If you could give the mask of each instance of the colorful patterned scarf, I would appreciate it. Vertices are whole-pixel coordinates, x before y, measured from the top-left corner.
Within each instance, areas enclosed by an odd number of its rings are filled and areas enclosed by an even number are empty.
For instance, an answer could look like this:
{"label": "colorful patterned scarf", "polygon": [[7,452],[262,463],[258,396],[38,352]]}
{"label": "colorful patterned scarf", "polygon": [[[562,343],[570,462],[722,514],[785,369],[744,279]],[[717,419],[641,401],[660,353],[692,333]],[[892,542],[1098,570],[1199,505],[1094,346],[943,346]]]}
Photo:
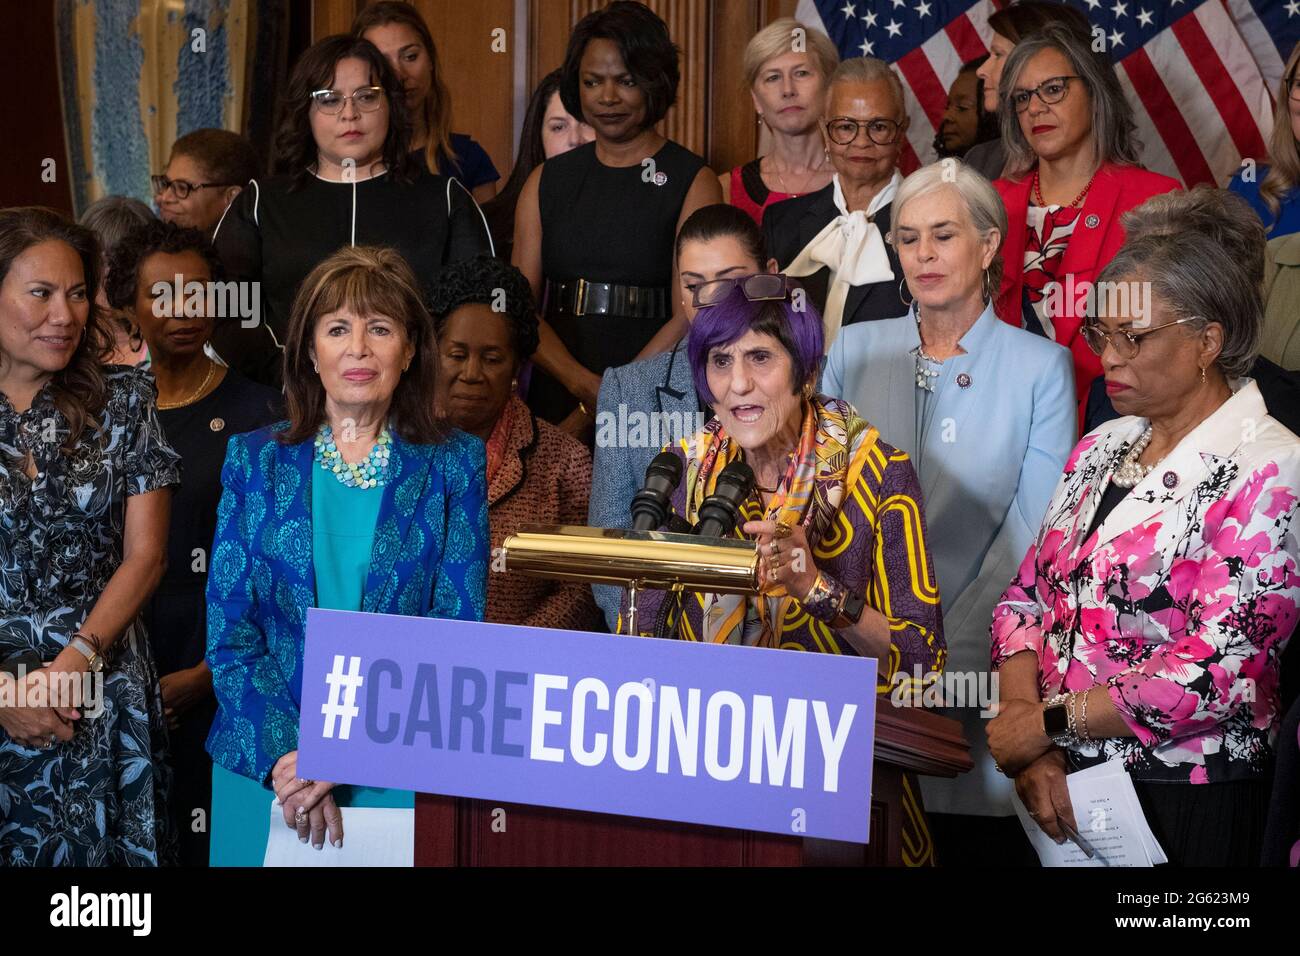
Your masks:
{"label": "colorful patterned scarf", "polygon": [[[747,519],[775,520],[789,525],[802,524],[814,557],[839,536],[835,526],[846,492],[855,485],[879,434],[845,402],[817,395],[804,403],[800,439],[789,466],[768,506],[764,507],[756,490],[745,507]],[[782,585],[769,585],[756,597],[712,593],[703,595],[704,641],[776,647],[779,625],[803,595],[789,595]],[[731,440],[716,417],[687,444],[687,521],[698,522],[700,504],[713,492],[722,469],[744,454],[741,448]]]}

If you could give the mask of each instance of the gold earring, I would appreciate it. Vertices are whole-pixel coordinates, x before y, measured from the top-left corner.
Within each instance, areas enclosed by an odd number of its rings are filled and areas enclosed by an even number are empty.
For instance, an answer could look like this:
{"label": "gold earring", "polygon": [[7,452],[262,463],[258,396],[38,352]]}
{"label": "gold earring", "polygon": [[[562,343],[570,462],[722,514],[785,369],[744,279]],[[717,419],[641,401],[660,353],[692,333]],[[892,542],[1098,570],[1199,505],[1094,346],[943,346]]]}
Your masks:
{"label": "gold earring", "polygon": [[1200,371],[1200,379],[1202,383],[1206,383],[1206,368],[1201,366]]}

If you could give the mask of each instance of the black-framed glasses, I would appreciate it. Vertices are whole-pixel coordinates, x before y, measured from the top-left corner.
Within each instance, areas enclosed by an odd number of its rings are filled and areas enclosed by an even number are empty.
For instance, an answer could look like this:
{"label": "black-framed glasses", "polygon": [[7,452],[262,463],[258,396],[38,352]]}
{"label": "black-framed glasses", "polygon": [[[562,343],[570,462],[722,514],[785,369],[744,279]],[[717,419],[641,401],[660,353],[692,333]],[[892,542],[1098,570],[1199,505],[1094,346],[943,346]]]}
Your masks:
{"label": "black-framed glasses", "polygon": [[317,109],[327,115],[335,115],[342,111],[347,100],[351,100],[360,112],[372,112],[380,108],[384,100],[384,90],[380,85],[357,88],[353,93],[346,95],[331,89],[313,91],[310,96]]}
{"label": "black-framed glasses", "polygon": [[716,304],[726,299],[738,286],[749,301],[776,301],[786,299],[795,284],[784,274],[761,273],[713,280],[702,283],[692,290],[694,307],[698,309]]}
{"label": "black-framed glasses", "polygon": [[1300,77],[1294,72],[1286,78],[1286,85],[1288,92],[1289,98],[1293,100],[1300,100]]}
{"label": "black-framed glasses", "polygon": [[1177,319],[1159,326],[1143,330],[1121,329],[1110,331],[1101,325],[1093,324],[1082,325],[1081,332],[1087,345],[1098,356],[1102,356],[1108,343],[1121,358],[1126,360],[1134,358],[1139,353],[1141,338],[1170,327],[1190,322],[1201,321],[1199,315]]}
{"label": "black-framed glasses", "polygon": [[184,180],[172,180],[160,174],[150,176],[155,195],[163,195],[169,189],[173,190],[178,199],[185,200],[193,191],[207,188],[224,188],[241,184],[233,183],[194,183]]}
{"label": "black-framed glasses", "polygon": [[1016,89],[1010,94],[1009,98],[1017,113],[1025,112],[1028,108],[1033,96],[1037,95],[1045,105],[1054,105],[1062,101],[1068,93],[1070,81],[1081,79],[1077,76],[1059,76],[1046,79],[1036,87],[1029,89]]}
{"label": "black-framed glasses", "polygon": [[897,141],[902,127],[900,123],[886,118],[877,118],[864,122],[860,122],[848,117],[836,117],[828,120],[825,126],[829,139],[838,145],[847,146],[857,140],[859,129],[865,129],[868,137],[873,144],[884,146],[891,145]]}

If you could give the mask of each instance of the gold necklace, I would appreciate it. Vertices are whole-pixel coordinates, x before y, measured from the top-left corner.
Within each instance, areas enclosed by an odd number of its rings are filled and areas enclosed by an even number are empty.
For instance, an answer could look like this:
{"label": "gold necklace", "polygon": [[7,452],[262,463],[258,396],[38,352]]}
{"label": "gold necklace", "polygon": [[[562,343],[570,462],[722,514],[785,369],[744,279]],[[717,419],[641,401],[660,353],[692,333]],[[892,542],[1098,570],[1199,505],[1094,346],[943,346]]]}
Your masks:
{"label": "gold necklace", "polygon": [[207,388],[215,374],[217,365],[208,358],[208,371],[203,381],[197,390],[180,402],[160,403],[156,404],[159,410],[169,410],[189,405],[198,399],[204,392]]}

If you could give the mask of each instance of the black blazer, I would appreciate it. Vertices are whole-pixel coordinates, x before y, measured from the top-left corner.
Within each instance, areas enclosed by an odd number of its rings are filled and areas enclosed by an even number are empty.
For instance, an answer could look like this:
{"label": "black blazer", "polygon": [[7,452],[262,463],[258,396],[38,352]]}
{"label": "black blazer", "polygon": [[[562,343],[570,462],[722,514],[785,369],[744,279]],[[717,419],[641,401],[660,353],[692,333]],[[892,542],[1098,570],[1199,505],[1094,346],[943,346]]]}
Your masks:
{"label": "black blazer", "polygon": [[[818,192],[776,203],[765,210],[762,226],[769,255],[776,258],[781,269],[786,268],[818,233],[840,213],[833,202],[833,182]],[[903,272],[893,247],[887,243],[886,248],[895,280],[851,288],[846,300],[842,324],[898,317],[907,314],[910,300],[906,303],[900,298],[899,289],[903,279]],[[819,312],[824,310],[830,279],[830,268],[825,268],[800,280]],[[888,204],[876,212],[874,220],[884,236],[889,231],[893,204]]]}

